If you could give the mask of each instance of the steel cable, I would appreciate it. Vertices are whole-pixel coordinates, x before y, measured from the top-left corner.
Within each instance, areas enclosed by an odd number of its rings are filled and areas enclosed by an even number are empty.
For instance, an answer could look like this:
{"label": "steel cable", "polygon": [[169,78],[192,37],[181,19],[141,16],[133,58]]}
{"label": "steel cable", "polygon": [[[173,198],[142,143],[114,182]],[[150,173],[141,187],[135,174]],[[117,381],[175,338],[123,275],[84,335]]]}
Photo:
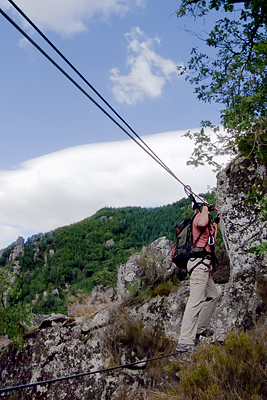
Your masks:
{"label": "steel cable", "polygon": [[135,132],[126,122],[109,104],[83,76],[66,58],[25,14],[19,8],[12,0],[8,0],[26,19],[37,31],[63,59],[83,80],[101,99],[115,114],[134,134],[138,139],[137,140],[114,118],[95,100],[52,58],[20,27],[0,8],[0,12],[6,20],[12,24],[34,47],[44,56],[73,84],[90,100],[113,122],[129,137],[163,168],[175,179],[182,185],[187,193],[189,192],[193,194],[202,201],[204,200],[192,191],[190,187],[182,182],[167,166]]}
{"label": "steel cable", "polygon": [[17,5],[13,0],[8,0],[9,2],[23,17],[39,34],[53,49],[71,68],[94,92],[107,106],[111,110],[127,127],[146,147],[166,168],[170,173],[174,175],[170,169],[167,166],[153,151],[144,141],[133,129],[118,113],[105,99],[81,73],[77,69],[63,54],[34,23]]}
{"label": "steel cable", "polygon": [[85,376],[93,375],[94,374],[108,372],[124,368],[129,368],[129,369],[137,365],[154,361],[173,356],[177,355],[177,351],[176,353],[172,353],[165,355],[153,358],[135,362],[133,363],[125,364],[113,367],[106,368],[99,370],[95,371],[91,371],[64,377],[41,381],[27,384],[19,385],[11,387],[4,388],[0,388],[0,394],[6,392],[10,391],[15,390],[32,387],[40,385],[49,384],[56,382],[68,380]]}

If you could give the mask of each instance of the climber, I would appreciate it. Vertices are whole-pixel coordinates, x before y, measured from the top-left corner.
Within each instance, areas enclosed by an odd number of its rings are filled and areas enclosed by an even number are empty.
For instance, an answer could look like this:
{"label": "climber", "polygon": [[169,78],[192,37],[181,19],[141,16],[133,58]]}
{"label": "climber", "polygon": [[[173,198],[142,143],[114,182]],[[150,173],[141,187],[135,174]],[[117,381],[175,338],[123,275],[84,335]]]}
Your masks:
{"label": "climber", "polygon": [[190,294],[183,317],[180,335],[177,347],[177,352],[192,352],[195,346],[197,341],[200,336],[208,337],[215,333],[207,327],[215,310],[218,298],[218,292],[212,277],[212,270],[217,262],[214,252],[214,245],[217,235],[218,225],[221,215],[219,212],[212,223],[208,212],[216,210],[213,205],[208,205],[204,203],[194,203],[193,208],[197,214],[193,220],[192,232],[193,236],[193,242],[201,234],[198,244],[198,247],[206,248],[207,254],[204,258],[190,258],[187,264],[187,269],[190,276]]}

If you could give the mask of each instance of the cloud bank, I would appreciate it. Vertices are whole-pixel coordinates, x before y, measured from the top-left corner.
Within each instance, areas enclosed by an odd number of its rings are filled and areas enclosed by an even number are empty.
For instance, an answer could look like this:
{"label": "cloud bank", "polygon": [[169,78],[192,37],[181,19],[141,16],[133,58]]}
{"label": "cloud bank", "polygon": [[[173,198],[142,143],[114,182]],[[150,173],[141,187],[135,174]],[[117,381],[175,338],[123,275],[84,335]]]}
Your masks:
{"label": "cloud bank", "polygon": [[[172,203],[185,196],[183,186],[179,183],[131,140],[116,142],[91,144],[70,148],[27,161],[18,166],[17,170],[0,171],[0,248],[4,248],[15,240],[20,235],[26,238],[36,233],[47,231],[82,220],[104,207],[136,206],[153,207]],[[185,164],[192,151],[192,144],[189,139],[181,137],[183,132],[168,132],[144,137],[145,141],[183,183],[190,185],[195,192],[205,192],[208,186],[215,187],[216,179],[210,167],[203,167],[194,169]]]}
{"label": "cloud bank", "polygon": [[177,77],[177,67],[175,62],[169,59],[166,59],[157,54],[154,50],[155,45],[159,45],[161,40],[157,37],[152,39],[146,36],[144,32],[139,27],[135,27],[128,33],[125,36],[128,42],[127,50],[128,48],[127,66],[130,70],[128,75],[121,75],[119,68],[113,68],[111,71],[111,79],[114,83],[112,91],[117,100],[121,103],[125,103],[131,105],[136,103],[146,97],[152,98],[156,98],[160,96],[166,81],[173,77]]}
{"label": "cloud bank", "polygon": [[[107,19],[112,15],[116,15],[123,16],[124,14],[137,7],[143,7],[147,0],[62,0],[21,0],[16,3],[41,29],[50,30],[66,35],[70,35],[84,31],[88,29],[88,23],[94,18]],[[14,9],[7,0],[0,0],[0,5],[5,9]]]}

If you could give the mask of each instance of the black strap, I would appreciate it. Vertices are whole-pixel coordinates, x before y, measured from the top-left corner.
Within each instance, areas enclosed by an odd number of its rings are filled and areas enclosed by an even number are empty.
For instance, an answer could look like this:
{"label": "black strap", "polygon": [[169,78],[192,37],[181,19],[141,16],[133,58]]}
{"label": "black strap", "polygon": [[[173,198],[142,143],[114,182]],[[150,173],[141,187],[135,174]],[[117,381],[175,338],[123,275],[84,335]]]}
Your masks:
{"label": "black strap", "polygon": [[196,268],[201,264],[205,265],[206,266],[210,269],[210,264],[206,264],[204,261],[205,259],[209,259],[208,257],[204,257],[193,267],[192,267],[188,273],[189,273],[190,276],[195,269]]}
{"label": "black strap", "polygon": [[196,245],[200,238],[204,233],[206,229],[208,226],[201,232],[200,233],[199,235],[193,244],[194,247],[196,247]]}
{"label": "black strap", "polygon": [[[214,265],[218,264],[218,261],[216,256],[215,255],[215,248],[214,244],[212,245],[210,245],[210,247],[211,253],[207,253],[211,255],[209,256],[205,256],[188,272],[190,276],[196,267],[197,268],[200,264],[202,264],[206,266],[210,269],[210,265],[214,266]],[[202,235],[206,230],[208,227],[209,233],[209,237],[207,242],[204,247],[205,249],[209,241],[209,240],[212,236],[213,240],[213,244],[214,242],[214,235],[211,234],[211,228],[210,230],[211,222],[210,220],[208,224],[199,235],[193,244],[194,247],[199,240]],[[211,260],[211,264],[208,264],[204,263],[205,258],[206,259],[210,259]]]}

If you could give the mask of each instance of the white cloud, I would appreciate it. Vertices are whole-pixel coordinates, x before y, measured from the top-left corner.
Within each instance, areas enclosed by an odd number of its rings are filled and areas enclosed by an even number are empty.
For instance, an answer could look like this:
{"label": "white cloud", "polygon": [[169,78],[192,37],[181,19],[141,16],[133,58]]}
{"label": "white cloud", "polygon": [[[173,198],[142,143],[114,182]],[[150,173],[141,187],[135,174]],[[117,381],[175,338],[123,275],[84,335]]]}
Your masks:
{"label": "white cloud", "polygon": [[176,63],[172,60],[163,58],[154,51],[155,45],[160,45],[160,40],[157,36],[154,39],[148,38],[145,34],[139,27],[135,27],[130,32],[125,35],[128,42],[128,50],[129,54],[127,58],[127,65],[130,70],[128,75],[121,75],[118,68],[113,68],[111,71],[111,80],[115,83],[112,90],[113,94],[120,103],[125,103],[131,105],[136,103],[146,97],[155,98],[159,97],[161,94],[166,81],[172,77],[178,76],[177,72]]}
{"label": "white cloud", "polygon": [[[47,30],[48,29],[67,35],[69,35],[86,30],[87,28],[88,21],[96,17],[103,19],[107,18],[113,14],[122,15],[135,7],[143,7],[146,1],[147,0],[37,0],[20,0],[15,3],[36,23],[39,28]],[[7,0],[0,0],[0,4],[4,9],[13,8]]]}
{"label": "white cloud", "polygon": [[[5,171],[0,171],[0,249],[14,241],[20,235],[26,238],[36,233],[49,231],[58,227],[70,224],[90,216],[103,207],[136,206],[143,206],[152,207],[171,203],[185,197],[183,187],[130,139],[119,142],[92,144],[70,148],[27,161],[18,166],[17,170]],[[184,183],[190,185],[195,192],[205,192],[208,186],[215,186],[215,177],[210,167],[203,167],[196,169],[185,165],[192,151],[192,144],[190,140],[181,137],[182,132],[168,132],[161,134],[146,136],[145,141],[153,150]]]}

